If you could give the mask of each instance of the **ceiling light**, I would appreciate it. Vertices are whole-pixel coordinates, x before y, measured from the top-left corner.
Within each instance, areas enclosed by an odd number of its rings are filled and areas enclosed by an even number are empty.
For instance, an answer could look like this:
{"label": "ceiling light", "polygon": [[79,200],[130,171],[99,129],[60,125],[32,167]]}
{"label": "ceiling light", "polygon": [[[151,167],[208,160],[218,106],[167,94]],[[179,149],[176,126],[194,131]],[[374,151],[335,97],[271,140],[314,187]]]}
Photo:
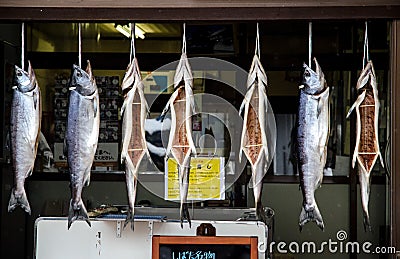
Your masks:
{"label": "ceiling light", "polygon": [[[131,30],[129,25],[125,25],[115,24],[114,28],[120,32],[120,33],[129,38],[130,38]],[[145,37],[145,32],[141,29],[139,27],[135,26],[135,37],[138,38],[144,39]]]}

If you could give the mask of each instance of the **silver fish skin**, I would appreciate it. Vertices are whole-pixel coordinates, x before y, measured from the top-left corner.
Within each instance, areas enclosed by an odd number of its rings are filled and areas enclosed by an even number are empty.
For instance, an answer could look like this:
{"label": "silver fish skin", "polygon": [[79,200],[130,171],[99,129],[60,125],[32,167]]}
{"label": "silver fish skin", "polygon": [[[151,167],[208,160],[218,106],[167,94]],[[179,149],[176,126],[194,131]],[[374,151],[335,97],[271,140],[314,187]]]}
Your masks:
{"label": "silver fish skin", "polygon": [[329,88],[326,83],[323,73],[316,59],[314,58],[316,68],[315,72],[305,64],[303,65],[304,69],[302,84],[300,86],[299,109],[297,119],[297,156],[300,179],[300,183],[303,196],[303,202],[299,220],[299,225],[300,231],[307,222],[315,221],[319,228],[324,229],[324,223],[313,193],[321,185],[323,177],[323,170],[326,162],[327,150],[327,146],[329,135]]}
{"label": "silver fish skin", "polygon": [[10,140],[11,144],[12,160],[12,168],[14,176],[14,184],[8,206],[9,213],[19,206],[30,214],[31,210],[24,187],[25,179],[32,173],[37,152],[41,123],[41,93],[36,79],[35,74],[30,62],[29,63],[27,72],[16,66],[15,67],[15,80],[17,84],[13,91],[11,110]]}
{"label": "silver fish skin", "polygon": [[129,208],[127,217],[124,225],[124,229],[130,221],[132,232],[134,229],[134,208],[136,196],[138,172],[139,166],[145,154],[150,158],[145,137],[145,121],[148,111],[148,107],[143,90],[143,85],[137,60],[135,57],[128,67],[121,85],[122,90],[128,90],[124,97],[123,105],[121,109],[122,117],[122,140],[121,163],[125,164],[126,183],[127,187]]}
{"label": "silver fish skin", "polygon": [[187,199],[189,184],[189,179],[191,155],[196,155],[196,150],[192,136],[192,121],[191,117],[195,112],[195,106],[192,88],[193,88],[193,80],[191,68],[185,53],[182,53],[181,58],[175,72],[174,81],[174,92],[167,103],[160,117],[163,118],[170,108],[171,112],[171,126],[168,145],[166,152],[166,160],[170,156],[174,158],[178,164],[178,168],[180,195],[180,216],[181,226],[183,229],[183,222],[186,218],[191,228],[191,221],[189,211],[187,205]]}
{"label": "silver fish skin", "polygon": [[249,72],[247,84],[247,91],[240,109],[240,114],[244,113],[244,119],[242,131],[240,152],[239,153],[239,160],[241,160],[242,151],[250,163],[252,171],[252,182],[256,208],[256,213],[257,219],[267,223],[267,220],[261,200],[261,196],[263,183],[263,178],[267,170],[265,167],[269,158],[269,154],[267,138],[266,124],[268,101],[266,93],[267,83],[267,76],[259,59],[258,55],[255,55]]}
{"label": "silver fish skin", "polygon": [[89,61],[87,61],[87,66],[86,71],[82,70],[79,66],[74,65],[70,82],[70,89],[68,117],[65,141],[64,152],[67,156],[70,178],[70,185],[72,197],[70,203],[68,218],[68,230],[75,220],[85,220],[91,226],[86,209],[82,201],[82,188],[89,185],[91,169],[97,147],[100,122],[100,117],[99,98],[97,86],[93,76]]}
{"label": "silver fish skin", "polygon": [[348,118],[354,109],[356,112],[356,141],[352,163],[352,167],[354,168],[357,161],[357,169],[359,177],[361,197],[364,218],[363,219],[364,227],[365,231],[372,231],[372,227],[371,227],[368,208],[370,191],[370,177],[372,169],[379,157],[382,167],[384,167],[383,159],[380,152],[378,127],[379,104],[378,91],[375,72],[372,61],[368,61],[361,73],[356,86],[358,93],[358,97],[348,112],[347,116]]}

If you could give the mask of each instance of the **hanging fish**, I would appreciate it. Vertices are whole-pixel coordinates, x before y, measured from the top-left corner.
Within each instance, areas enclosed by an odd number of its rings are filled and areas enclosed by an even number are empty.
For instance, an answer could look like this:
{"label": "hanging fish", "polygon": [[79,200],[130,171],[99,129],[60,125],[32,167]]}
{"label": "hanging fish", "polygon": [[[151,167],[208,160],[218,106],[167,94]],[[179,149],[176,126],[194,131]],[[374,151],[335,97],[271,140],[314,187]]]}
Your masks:
{"label": "hanging fish", "polygon": [[357,99],[348,112],[347,116],[348,118],[355,108],[357,117],[356,122],[356,142],[352,162],[353,169],[357,160],[358,164],[358,172],[360,184],[362,204],[364,215],[364,228],[371,231],[368,208],[370,189],[370,175],[373,167],[378,157],[383,168],[384,166],[383,160],[380,152],[378,136],[378,125],[379,105],[378,92],[375,73],[372,61],[368,61],[366,65],[362,71],[357,83],[358,98]]}
{"label": "hanging fish", "polygon": [[92,74],[92,69],[88,60],[86,71],[82,70],[79,66],[73,65],[73,69],[70,82],[70,90],[68,115],[64,149],[64,153],[67,157],[70,177],[70,186],[72,194],[68,215],[68,230],[75,220],[85,220],[91,226],[87,212],[82,200],[82,188],[89,185],[91,169],[97,147],[100,122],[100,113],[98,89],[94,78]]}
{"label": "hanging fish", "polygon": [[168,101],[161,115],[162,119],[170,108],[171,112],[171,127],[168,144],[166,152],[167,156],[173,157],[176,161],[178,165],[179,184],[180,192],[180,199],[181,203],[180,208],[180,216],[181,226],[183,229],[183,220],[186,219],[191,227],[191,221],[187,205],[187,199],[189,183],[190,162],[192,154],[197,154],[192,136],[192,116],[195,110],[194,98],[192,90],[193,86],[193,81],[192,72],[185,52],[183,52],[175,73],[174,80],[174,92]]}
{"label": "hanging fish", "polygon": [[134,230],[134,209],[137,187],[138,169],[141,161],[145,153],[150,157],[147,147],[145,136],[145,121],[148,109],[147,103],[143,91],[143,85],[137,60],[135,57],[128,66],[128,67],[121,85],[122,91],[125,91],[124,100],[121,110],[122,116],[122,143],[121,162],[125,164],[125,171],[129,205],[128,214],[124,226],[125,227],[131,221],[131,229]]}
{"label": "hanging fish", "polygon": [[26,72],[15,65],[15,80],[17,84],[13,89],[13,94],[11,108],[11,120],[10,131],[12,159],[12,168],[14,176],[14,186],[11,192],[11,197],[9,201],[8,209],[9,213],[19,206],[30,214],[31,210],[24,187],[25,179],[32,174],[33,169],[36,156],[39,139],[41,123],[41,93],[36,79],[35,74],[30,62],[28,60],[28,71]]}
{"label": "hanging fish", "polygon": [[257,54],[255,54],[252,63],[248,77],[247,84],[247,91],[240,108],[240,114],[244,113],[244,118],[241,139],[241,144],[239,154],[239,160],[241,160],[242,152],[243,152],[250,163],[252,172],[252,176],[251,180],[252,184],[256,207],[256,213],[257,219],[266,222],[267,219],[261,201],[261,195],[263,183],[263,178],[267,170],[267,162],[270,158],[267,140],[266,124],[268,101],[266,93],[267,83],[267,77]]}
{"label": "hanging fish", "polygon": [[300,230],[308,221],[315,221],[318,227],[324,230],[324,223],[320,212],[314,197],[314,192],[322,183],[324,167],[326,163],[327,153],[327,147],[329,136],[329,88],[326,83],[323,73],[316,59],[314,59],[316,70],[314,71],[304,63],[304,69],[302,83],[299,87],[300,91],[299,108],[297,119],[297,159],[300,178],[300,182],[303,198],[302,210],[300,214],[299,223]]}

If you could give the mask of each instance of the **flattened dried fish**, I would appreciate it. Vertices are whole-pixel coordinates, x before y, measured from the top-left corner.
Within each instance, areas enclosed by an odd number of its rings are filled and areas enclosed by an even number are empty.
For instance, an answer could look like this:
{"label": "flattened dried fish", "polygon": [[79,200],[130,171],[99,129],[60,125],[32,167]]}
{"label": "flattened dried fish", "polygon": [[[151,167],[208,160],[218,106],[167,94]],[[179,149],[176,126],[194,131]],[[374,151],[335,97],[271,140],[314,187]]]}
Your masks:
{"label": "flattened dried fish", "polygon": [[240,115],[244,110],[244,119],[241,140],[241,144],[239,156],[240,161],[243,152],[250,163],[252,171],[252,184],[256,207],[256,213],[257,219],[266,222],[266,216],[261,201],[261,197],[263,182],[263,178],[267,170],[266,165],[269,158],[269,153],[267,139],[266,124],[268,101],[266,93],[267,83],[267,77],[257,54],[255,54],[253,60],[248,77],[247,86],[247,91],[240,109]]}
{"label": "flattened dried fish", "polygon": [[378,136],[378,125],[379,105],[378,92],[375,73],[372,61],[369,61],[364,68],[358,80],[356,88],[359,94],[357,99],[348,112],[347,116],[348,118],[355,108],[357,117],[356,124],[356,142],[352,162],[353,169],[357,160],[360,185],[362,204],[364,215],[364,226],[365,230],[371,230],[368,207],[370,190],[370,176],[373,166],[379,156],[382,167],[384,167],[383,159],[380,152]]}
{"label": "flattened dried fish", "polygon": [[129,206],[128,214],[124,226],[125,227],[131,221],[131,229],[134,230],[134,207],[136,196],[138,172],[139,165],[143,158],[145,153],[150,157],[147,147],[145,136],[145,121],[148,109],[146,100],[143,91],[143,85],[136,57],[128,66],[125,76],[121,85],[122,91],[128,91],[124,96],[124,102],[121,111],[123,119],[122,120],[122,143],[121,162],[125,164],[126,183],[127,187]]}
{"label": "flattened dried fish", "polygon": [[178,168],[180,192],[180,199],[181,203],[180,210],[180,215],[181,227],[183,227],[183,220],[187,219],[190,227],[191,225],[191,221],[187,205],[187,199],[189,183],[189,177],[191,154],[197,154],[192,136],[192,116],[194,112],[194,98],[192,89],[193,85],[193,81],[192,72],[187,58],[186,53],[182,53],[181,58],[175,72],[174,83],[174,91],[161,115],[163,118],[169,109],[171,109],[171,127],[166,154],[175,158],[178,164]]}

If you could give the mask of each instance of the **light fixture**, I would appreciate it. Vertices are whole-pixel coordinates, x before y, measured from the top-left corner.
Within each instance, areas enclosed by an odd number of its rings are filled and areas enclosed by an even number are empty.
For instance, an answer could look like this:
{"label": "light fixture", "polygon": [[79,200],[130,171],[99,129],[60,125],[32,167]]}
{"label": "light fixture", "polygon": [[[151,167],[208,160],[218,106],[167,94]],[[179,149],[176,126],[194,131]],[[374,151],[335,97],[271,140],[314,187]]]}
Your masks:
{"label": "light fixture", "polygon": [[[130,25],[126,25],[116,24],[114,26],[116,30],[117,30],[122,34],[127,37],[130,38],[131,28],[130,30]],[[135,34],[136,38],[139,38],[144,39],[145,37],[145,32],[141,29],[135,25]]]}

